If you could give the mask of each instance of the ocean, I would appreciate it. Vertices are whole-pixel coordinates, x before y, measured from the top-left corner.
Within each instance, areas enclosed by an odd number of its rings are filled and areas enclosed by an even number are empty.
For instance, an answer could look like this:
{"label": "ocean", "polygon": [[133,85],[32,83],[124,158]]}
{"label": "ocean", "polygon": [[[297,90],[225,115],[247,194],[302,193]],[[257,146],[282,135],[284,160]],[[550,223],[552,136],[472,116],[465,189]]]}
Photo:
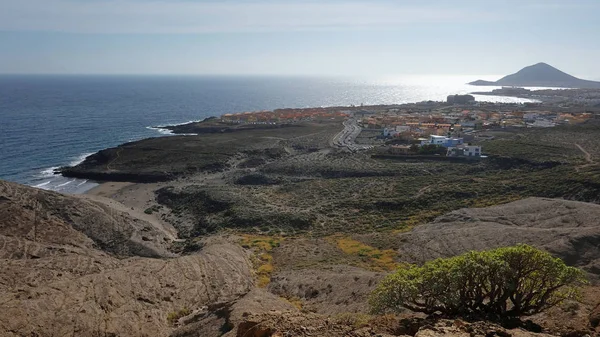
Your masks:
{"label": "ocean", "polygon": [[[464,84],[480,77],[474,76],[417,76],[371,80],[340,78],[275,77],[128,76],[62,76],[0,75],[0,178],[36,187],[68,193],[81,193],[97,185],[91,181],[65,178],[52,173],[57,167],[80,163],[86,156],[101,149],[149,137],[165,136],[166,132],[152,127],[194,121],[227,113],[291,107],[296,108],[303,107],[408,103],[429,100],[444,100],[448,94],[462,94],[474,91],[489,91],[494,87],[477,87]],[[477,100],[512,102],[525,102],[525,99],[476,95]]]}

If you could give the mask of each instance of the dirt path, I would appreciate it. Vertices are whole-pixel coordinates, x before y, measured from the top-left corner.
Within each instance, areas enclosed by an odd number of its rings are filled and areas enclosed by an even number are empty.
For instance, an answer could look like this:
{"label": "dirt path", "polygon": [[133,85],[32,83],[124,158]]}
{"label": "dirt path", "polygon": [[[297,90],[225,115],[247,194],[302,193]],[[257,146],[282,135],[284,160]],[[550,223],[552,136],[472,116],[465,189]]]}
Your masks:
{"label": "dirt path", "polygon": [[112,169],[110,167],[115,161],[119,159],[121,151],[122,151],[122,149],[118,149],[117,152],[116,157],[109,163],[108,163],[106,167],[107,171],[111,171]]}
{"label": "dirt path", "polygon": [[582,147],[579,144],[575,143],[576,146],[584,153],[586,160],[589,164],[594,163],[594,162],[590,153],[588,152]]}
{"label": "dirt path", "polygon": [[588,167],[596,164],[596,163],[593,159],[590,153],[586,151],[583,147],[576,143],[574,145],[584,154],[587,164],[581,165],[575,168],[578,173],[580,170],[580,169]]}
{"label": "dirt path", "polygon": [[420,189],[413,197],[414,198],[418,198],[431,191],[431,184]]}

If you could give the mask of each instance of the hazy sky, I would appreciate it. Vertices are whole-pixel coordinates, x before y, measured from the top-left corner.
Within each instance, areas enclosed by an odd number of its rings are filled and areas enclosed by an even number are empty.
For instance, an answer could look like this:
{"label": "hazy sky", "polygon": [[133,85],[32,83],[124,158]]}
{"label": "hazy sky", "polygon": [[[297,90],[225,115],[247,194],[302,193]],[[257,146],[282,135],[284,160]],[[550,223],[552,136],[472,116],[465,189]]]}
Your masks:
{"label": "hazy sky", "polygon": [[374,76],[398,74],[506,74],[542,60],[569,73],[591,79],[600,79],[600,0],[421,0],[417,1],[367,0],[344,1],[338,0],[251,0],[202,1],[198,0],[0,0],[0,73],[139,74],[285,74]]}

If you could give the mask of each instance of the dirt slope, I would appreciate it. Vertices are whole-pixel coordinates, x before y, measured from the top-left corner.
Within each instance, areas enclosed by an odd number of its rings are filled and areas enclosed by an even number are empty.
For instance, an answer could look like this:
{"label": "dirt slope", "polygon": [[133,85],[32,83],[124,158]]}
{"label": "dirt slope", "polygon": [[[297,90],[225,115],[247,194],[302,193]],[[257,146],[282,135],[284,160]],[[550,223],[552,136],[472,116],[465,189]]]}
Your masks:
{"label": "dirt slope", "polygon": [[203,250],[193,255],[171,258],[164,246],[164,235],[150,224],[93,202],[0,181],[0,299],[0,336],[166,336],[174,329],[166,319],[169,314],[186,308],[192,310],[215,302],[230,301],[246,293],[254,287],[252,272],[247,254],[240,246],[223,237],[213,237],[202,240]]}
{"label": "dirt slope", "polygon": [[[159,257],[171,256],[166,249],[171,237],[150,223],[130,216],[125,212],[117,210],[102,203],[48,191],[32,188],[0,180],[0,220],[0,240],[4,241],[4,251],[10,252],[11,256],[20,256],[41,257],[48,253],[48,246],[59,245],[68,245],[83,249],[97,248],[119,256],[136,256]],[[15,246],[14,249],[7,249],[6,245]]]}
{"label": "dirt slope", "polygon": [[[0,336],[167,336],[182,337],[205,336],[365,336],[413,335],[418,337],[484,335],[497,331],[499,335],[538,336],[521,330],[504,330],[492,325],[468,325],[447,321],[416,325],[404,322],[395,317],[371,317],[365,322],[366,300],[370,291],[384,274],[346,265],[353,260],[325,239],[290,238],[272,251],[275,269],[269,287],[257,290],[249,251],[243,250],[235,236],[214,235],[197,241],[200,250],[191,255],[177,256],[167,250],[174,235],[159,223],[138,218],[124,206],[103,200],[63,195],[0,181]],[[470,249],[482,249],[524,242],[540,246],[593,273],[597,272],[599,231],[595,221],[600,215],[600,206],[560,200],[533,198],[505,205],[481,209],[465,209],[450,213],[409,233],[399,234],[397,242],[401,260],[420,262],[437,257],[454,255]],[[570,330],[588,325],[594,318],[597,303],[591,300],[569,317],[563,309],[538,319],[559,332],[567,319],[577,323]],[[585,297],[597,297],[597,288],[590,288]],[[302,312],[294,306],[302,304]]]}
{"label": "dirt slope", "polygon": [[432,259],[457,255],[470,250],[481,250],[524,243],[530,244],[544,249],[561,258],[568,264],[580,267],[595,275],[600,275],[600,222],[600,205],[566,200],[539,198],[529,198],[524,200],[487,208],[473,208],[457,210],[437,218],[434,222],[420,226],[407,233],[399,234],[399,255],[402,260],[414,263],[422,263]]}

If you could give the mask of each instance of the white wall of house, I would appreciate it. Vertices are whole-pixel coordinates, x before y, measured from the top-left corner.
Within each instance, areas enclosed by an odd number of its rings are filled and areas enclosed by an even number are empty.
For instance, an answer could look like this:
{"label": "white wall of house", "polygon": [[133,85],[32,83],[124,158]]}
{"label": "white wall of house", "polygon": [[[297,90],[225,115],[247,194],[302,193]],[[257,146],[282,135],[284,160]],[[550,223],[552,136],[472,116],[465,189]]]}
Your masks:
{"label": "white wall of house", "polygon": [[448,137],[442,136],[431,135],[429,140],[430,144],[441,145],[445,143]]}
{"label": "white wall of house", "polygon": [[465,145],[464,147],[463,145],[464,151],[464,155],[467,156],[481,156],[481,146],[479,146]]}

